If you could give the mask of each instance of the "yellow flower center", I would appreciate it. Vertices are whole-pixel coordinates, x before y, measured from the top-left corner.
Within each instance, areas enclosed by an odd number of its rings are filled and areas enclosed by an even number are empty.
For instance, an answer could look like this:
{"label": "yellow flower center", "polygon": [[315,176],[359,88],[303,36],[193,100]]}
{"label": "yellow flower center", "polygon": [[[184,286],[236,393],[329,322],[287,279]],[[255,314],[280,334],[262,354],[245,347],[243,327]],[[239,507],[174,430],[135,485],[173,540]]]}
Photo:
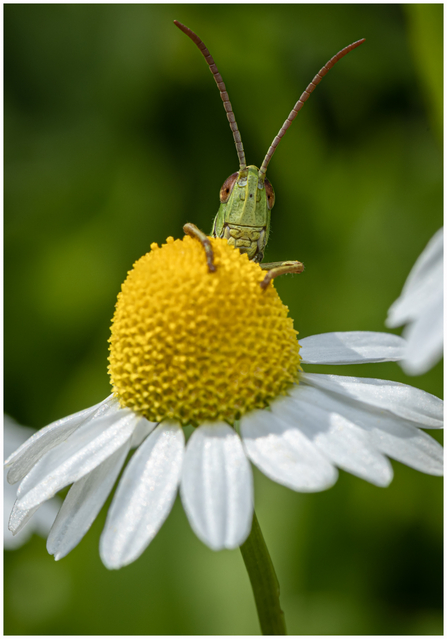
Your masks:
{"label": "yellow flower center", "polygon": [[174,419],[185,425],[211,420],[223,420],[230,423],[252,409],[266,407],[273,398],[284,393],[293,382],[297,382],[300,361],[299,346],[292,320],[271,283],[264,292],[259,285],[266,272],[222,239],[211,239],[217,269],[213,274],[208,271],[204,250],[199,241],[186,236],[181,240],[168,239],[162,247],[152,243],[151,251],[135,263],[119,293],[111,329],[109,371],[114,392],[122,405],[142,414],[151,421]]}

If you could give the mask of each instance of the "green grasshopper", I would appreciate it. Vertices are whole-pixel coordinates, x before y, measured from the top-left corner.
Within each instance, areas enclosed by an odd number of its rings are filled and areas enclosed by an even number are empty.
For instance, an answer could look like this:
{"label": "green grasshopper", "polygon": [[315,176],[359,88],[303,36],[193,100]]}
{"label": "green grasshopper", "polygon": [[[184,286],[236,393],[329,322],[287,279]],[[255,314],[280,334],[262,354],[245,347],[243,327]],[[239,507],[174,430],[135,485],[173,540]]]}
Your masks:
{"label": "green grasshopper", "polygon": [[[266,176],[267,167],[282,137],[310,95],[329,70],[343,57],[366,40],[362,39],[347,46],[330,59],[312,80],[300,97],[269,148],[260,169],[253,165],[247,166],[242,141],[224,82],[210,53],[201,39],[190,29],[174,19],[175,25],[195,43],[205,58],[218,87],[233,135],[239,160],[239,170],[228,177],[220,191],[220,206],[213,223],[212,236],[216,238],[226,238],[230,244],[238,248],[241,253],[247,253],[249,259],[258,263],[262,262],[269,235],[271,212],[275,202],[275,196],[273,188]],[[259,284],[264,291],[270,282],[277,276],[288,273],[301,273],[304,269],[303,263],[296,261],[286,261],[259,264],[262,269],[268,271],[264,279]],[[217,269],[214,263],[212,247],[208,237],[192,223],[186,223],[183,228],[184,232],[198,239],[204,247],[209,271],[213,272]]]}

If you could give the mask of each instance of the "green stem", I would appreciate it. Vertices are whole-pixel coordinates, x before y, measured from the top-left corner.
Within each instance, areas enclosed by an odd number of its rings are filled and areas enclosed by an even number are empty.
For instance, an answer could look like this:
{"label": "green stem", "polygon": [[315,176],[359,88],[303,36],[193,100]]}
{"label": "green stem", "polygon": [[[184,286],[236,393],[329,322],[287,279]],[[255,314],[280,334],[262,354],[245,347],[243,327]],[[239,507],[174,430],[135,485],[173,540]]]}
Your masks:
{"label": "green stem", "polygon": [[254,512],[251,532],[247,539],[240,548],[252,587],[262,634],[267,635],[287,635],[284,614],[280,607],[279,596],[280,591],[278,579],[257,519]]}

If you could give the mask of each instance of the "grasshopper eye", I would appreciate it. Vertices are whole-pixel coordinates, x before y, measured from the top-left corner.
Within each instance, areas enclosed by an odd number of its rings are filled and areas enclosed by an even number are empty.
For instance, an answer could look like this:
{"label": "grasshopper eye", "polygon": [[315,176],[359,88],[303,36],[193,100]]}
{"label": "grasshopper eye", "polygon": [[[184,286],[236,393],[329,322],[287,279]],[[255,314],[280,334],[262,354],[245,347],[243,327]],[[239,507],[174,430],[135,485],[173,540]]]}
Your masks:
{"label": "grasshopper eye", "polygon": [[235,172],[230,176],[226,179],[223,185],[220,190],[220,203],[226,203],[230,196],[238,176],[238,172]]}
{"label": "grasshopper eye", "polygon": [[275,194],[272,185],[267,178],[266,180],[265,178],[265,187],[267,198],[267,204],[269,209],[272,209],[275,203]]}

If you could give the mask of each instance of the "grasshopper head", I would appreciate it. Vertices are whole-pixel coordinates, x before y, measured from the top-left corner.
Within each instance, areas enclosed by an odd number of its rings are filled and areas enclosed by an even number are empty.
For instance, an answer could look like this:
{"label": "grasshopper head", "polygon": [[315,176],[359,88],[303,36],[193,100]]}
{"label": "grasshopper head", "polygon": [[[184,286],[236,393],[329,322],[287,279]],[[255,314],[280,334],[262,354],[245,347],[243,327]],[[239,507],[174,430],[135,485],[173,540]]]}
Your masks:
{"label": "grasshopper head", "polygon": [[241,169],[227,178],[220,190],[220,207],[213,226],[213,236],[226,238],[229,243],[240,249],[240,253],[246,253],[250,259],[258,263],[262,260],[269,233],[270,221],[270,213],[275,201],[274,191],[270,182],[259,171],[257,167],[252,165]]}

